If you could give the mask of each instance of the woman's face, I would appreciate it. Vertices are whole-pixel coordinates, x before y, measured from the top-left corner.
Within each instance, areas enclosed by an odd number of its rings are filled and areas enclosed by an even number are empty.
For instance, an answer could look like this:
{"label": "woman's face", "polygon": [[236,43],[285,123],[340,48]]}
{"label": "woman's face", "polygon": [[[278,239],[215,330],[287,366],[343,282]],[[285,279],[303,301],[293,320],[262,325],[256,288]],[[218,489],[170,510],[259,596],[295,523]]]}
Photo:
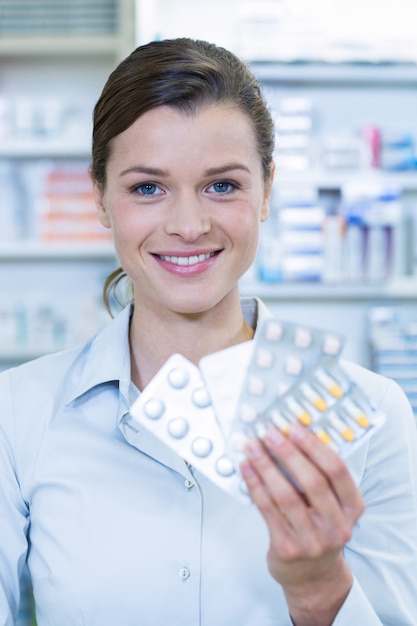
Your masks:
{"label": "woman's face", "polygon": [[133,282],[136,305],[151,307],[156,312],[161,309],[190,314],[200,313],[214,307],[236,289],[237,282],[253,261],[257,249],[259,222],[267,218],[272,179],[265,183],[251,121],[236,108],[211,105],[189,115],[171,107],[163,106],[150,110],[137,119],[135,123],[113,140],[111,155],[107,165],[107,181],[104,191],[96,190],[96,199],[101,222],[112,230],[116,250],[122,266]]}

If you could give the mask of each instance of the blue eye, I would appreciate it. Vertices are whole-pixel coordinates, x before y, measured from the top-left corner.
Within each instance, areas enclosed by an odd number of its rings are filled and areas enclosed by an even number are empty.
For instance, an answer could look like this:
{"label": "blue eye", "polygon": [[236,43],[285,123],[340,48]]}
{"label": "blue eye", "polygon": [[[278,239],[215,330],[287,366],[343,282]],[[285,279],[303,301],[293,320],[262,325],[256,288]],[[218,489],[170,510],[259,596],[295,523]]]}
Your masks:
{"label": "blue eye", "polygon": [[208,187],[208,191],[212,190],[216,193],[226,193],[232,191],[235,187],[233,184],[227,181],[217,181]]}
{"label": "blue eye", "polygon": [[162,191],[155,183],[147,182],[139,185],[135,186],[134,190],[140,193],[138,194],[151,196],[154,195],[158,195],[162,193]]}

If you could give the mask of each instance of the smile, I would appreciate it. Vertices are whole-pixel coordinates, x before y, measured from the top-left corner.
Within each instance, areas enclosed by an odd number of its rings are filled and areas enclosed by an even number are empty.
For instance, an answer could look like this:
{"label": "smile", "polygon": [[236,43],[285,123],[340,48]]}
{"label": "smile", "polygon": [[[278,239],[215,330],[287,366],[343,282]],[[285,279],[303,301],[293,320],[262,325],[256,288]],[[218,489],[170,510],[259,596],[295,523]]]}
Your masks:
{"label": "smile", "polygon": [[214,256],[216,252],[209,252],[211,253],[188,256],[173,256],[157,255],[162,260],[176,265],[183,266],[188,266],[197,264],[202,262]]}

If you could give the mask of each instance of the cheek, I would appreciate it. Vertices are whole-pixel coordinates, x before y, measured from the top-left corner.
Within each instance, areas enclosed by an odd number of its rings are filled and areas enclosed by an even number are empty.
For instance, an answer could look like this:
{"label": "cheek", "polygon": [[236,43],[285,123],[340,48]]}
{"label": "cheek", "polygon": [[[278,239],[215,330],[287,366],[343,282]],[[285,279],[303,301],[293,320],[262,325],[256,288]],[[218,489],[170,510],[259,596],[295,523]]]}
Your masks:
{"label": "cheek", "polygon": [[125,246],[127,250],[132,247],[137,248],[154,233],[157,228],[155,224],[155,220],[151,212],[141,211],[137,207],[119,206],[113,211],[111,211],[110,216],[114,240],[116,245],[120,248]]}

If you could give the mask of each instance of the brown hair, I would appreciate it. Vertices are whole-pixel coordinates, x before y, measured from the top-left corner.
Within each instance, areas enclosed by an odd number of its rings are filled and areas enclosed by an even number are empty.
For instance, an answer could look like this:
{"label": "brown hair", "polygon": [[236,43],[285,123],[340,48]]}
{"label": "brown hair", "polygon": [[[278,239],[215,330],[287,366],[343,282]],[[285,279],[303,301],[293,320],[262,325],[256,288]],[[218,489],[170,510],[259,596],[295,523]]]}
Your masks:
{"label": "brown hair", "polygon": [[[231,52],[221,47],[204,41],[184,38],[151,42],[136,49],[110,74],[94,110],[94,115],[91,174],[96,184],[104,190],[106,183],[106,166],[112,150],[112,140],[132,125],[138,117],[147,111],[159,106],[168,105],[190,113],[195,111],[202,105],[213,103],[232,105],[247,115],[253,125],[265,180],[269,177],[274,145],[274,130],[270,112],[261,93],[259,83],[245,64]],[[110,310],[109,297],[111,292],[119,302],[117,291],[121,281],[126,275],[120,267],[109,276],[105,283],[103,296],[106,307]]]}

